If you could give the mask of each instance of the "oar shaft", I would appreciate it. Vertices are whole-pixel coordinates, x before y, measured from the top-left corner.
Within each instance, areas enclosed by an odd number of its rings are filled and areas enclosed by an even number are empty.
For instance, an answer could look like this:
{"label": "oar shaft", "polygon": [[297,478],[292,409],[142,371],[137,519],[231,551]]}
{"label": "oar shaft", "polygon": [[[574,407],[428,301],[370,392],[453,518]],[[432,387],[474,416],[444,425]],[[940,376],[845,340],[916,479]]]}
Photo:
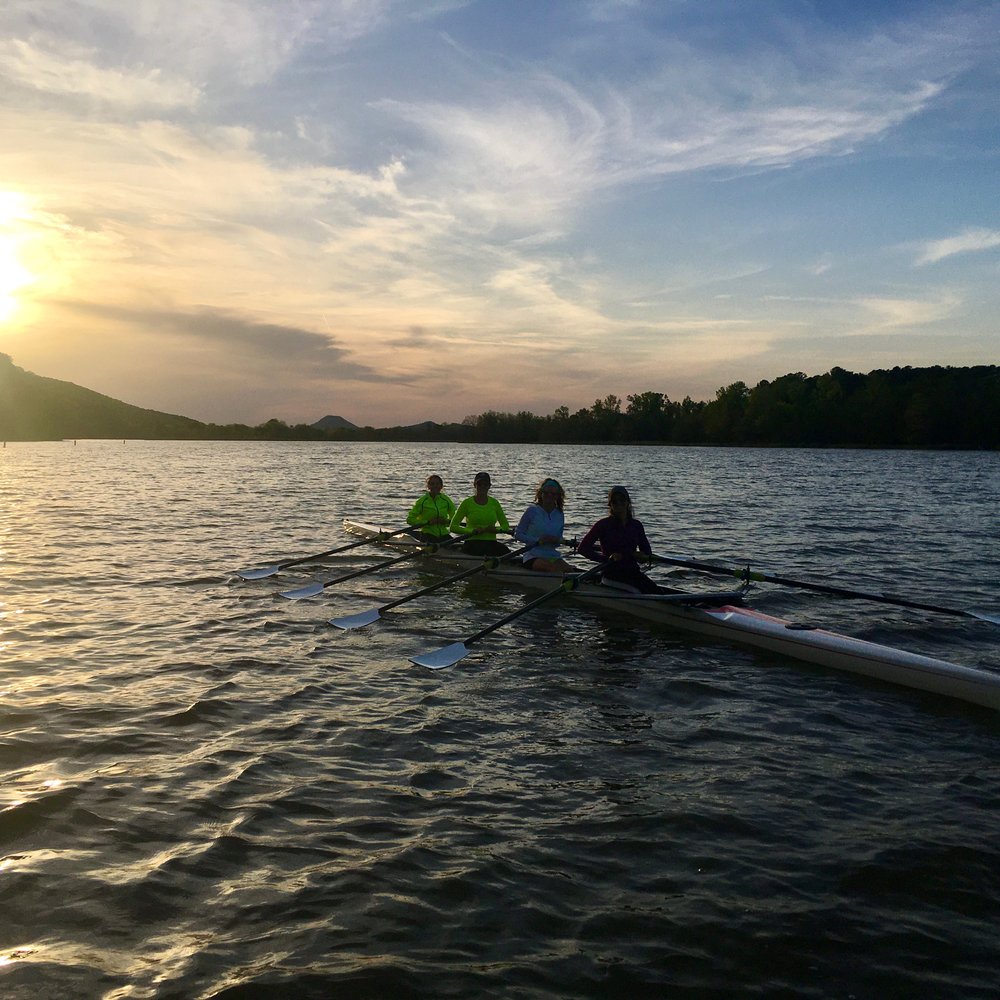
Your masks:
{"label": "oar shaft", "polygon": [[453,538],[444,542],[425,545],[412,552],[408,552],[401,555],[352,572],[322,583],[324,588],[350,580],[409,559],[416,558],[430,551],[456,543],[459,539]]}
{"label": "oar shaft", "polygon": [[528,603],[464,640],[464,645],[469,646],[540,605],[558,596],[562,593],[568,593],[576,588],[583,581],[597,575],[605,567],[601,564],[576,576],[564,580],[559,586]]}
{"label": "oar shaft", "polygon": [[328,556],[341,553],[361,546],[367,544],[371,544],[371,540],[366,539],[358,542],[324,551],[324,552],[291,560],[282,561],[276,564],[278,569],[284,569],[310,562],[320,560]]}
{"label": "oar shaft", "polygon": [[604,567],[600,564],[585,572],[563,581],[560,585],[512,613],[475,633],[463,642],[452,643],[448,646],[409,658],[413,663],[433,669],[440,669],[451,666],[467,655],[469,646],[515,619],[520,617],[545,602],[574,589],[583,581],[597,575]]}
{"label": "oar shaft", "polygon": [[330,580],[323,582],[323,589],[340,583],[345,582],[414,557],[417,553],[407,553],[352,572]]}
{"label": "oar shaft", "polygon": [[841,597],[854,598],[883,604],[896,605],[912,609],[973,618],[977,616],[965,610],[948,608],[895,596],[848,589],[793,580],[771,575],[750,573],[751,579],[759,579],[763,581]]}
{"label": "oar shaft", "polygon": [[720,567],[691,560],[657,556],[657,561],[690,568],[709,573],[777,584],[829,595],[863,600],[944,614],[975,618],[983,616],[964,610],[944,607],[885,594],[879,594],[798,580],[763,573]]}
{"label": "oar shaft", "polygon": [[529,547],[524,548],[498,557],[487,557],[481,564],[446,578],[410,594],[381,606],[378,611],[383,612],[435,591],[450,584],[472,576],[495,567],[501,563],[512,559],[524,553]]}
{"label": "oar shaft", "polygon": [[381,540],[409,532],[414,529],[408,526],[391,532],[380,533],[377,538],[365,538],[355,542],[340,546],[318,553],[289,560],[281,561],[271,566],[260,569],[245,570],[237,571],[237,575],[250,574],[250,579],[256,579],[265,576],[273,575],[282,570],[306,563],[320,560],[329,556],[342,553],[366,545],[376,543]]}
{"label": "oar shaft", "polygon": [[[282,569],[312,561],[316,561],[331,555],[342,553],[362,546],[374,544],[384,539],[401,535],[416,529],[407,526],[393,531],[379,534],[377,538],[365,538],[355,542],[328,550],[322,553],[282,562],[277,565]],[[418,528],[423,526],[419,524]]]}

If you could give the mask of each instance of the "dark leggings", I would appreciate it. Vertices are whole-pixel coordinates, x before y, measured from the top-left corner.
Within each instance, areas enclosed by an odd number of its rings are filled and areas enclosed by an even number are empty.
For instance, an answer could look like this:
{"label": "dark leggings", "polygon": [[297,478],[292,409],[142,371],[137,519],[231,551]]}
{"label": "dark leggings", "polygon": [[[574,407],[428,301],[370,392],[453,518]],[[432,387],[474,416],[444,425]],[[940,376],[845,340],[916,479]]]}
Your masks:
{"label": "dark leggings", "polygon": [[642,593],[653,593],[664,592],[664,588],[662,588],[643,573],[635,562],[627,562],[623,563],[607,563],[602,570],[602,578],[618,583],[627,584],[634,587]]}
{"label": "dark leggings", "polygon": [[453,537],[448,534],[436,536],[423,531],[417,531],[413,533],[419,541],[430,544],[441,544],[449,540]]}
{"label": "dark leggings", "polygon": [[463,552],[470,555],[486,557],[491,556],[500,556],[509,554],[510,550],[507,546],[494,540],[470,540],[463,543],[462,548]]}

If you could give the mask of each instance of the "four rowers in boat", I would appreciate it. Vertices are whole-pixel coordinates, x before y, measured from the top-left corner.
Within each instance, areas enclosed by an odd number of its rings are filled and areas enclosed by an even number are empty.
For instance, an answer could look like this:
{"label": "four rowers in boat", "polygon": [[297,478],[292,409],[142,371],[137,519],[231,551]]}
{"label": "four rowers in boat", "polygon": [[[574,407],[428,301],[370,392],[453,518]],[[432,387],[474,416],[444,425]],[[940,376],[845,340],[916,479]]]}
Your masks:
{"label": "four rowers in boat", "polygon": [[[409,524],[424,524],[423,534],[428,540],[441,541],[450,531],[465,538],[462,551],[477,556],[507,555],[511,550],[496,539],[497,531],[512,534],[519,541],[531,547],[521,556],[524,567],[535,571],[561,574],[575,572],[576,568],[561,558],[556,546],[563,543],[565,491],[557,480],[547,477],[537,488],[534,501],[527,509],[512,532],[500,502],[489,495],[491,479],[488,473],[479,472],[474,479],[475,494],[465,500],[456,508],[442,491],[443,483],[438,475],[427,479],[428,492],[417,501],[407,518]],[[578,550],[586,559],[603,564],[602,579],[634,587],[642,593],[654,593],[663,590],[640,570],[637,553],[651,557],[651,548],[641,522],[635,518],[630,496],[624,486],[615,486],[608,493],[609,516],[596,522],[579,544]],[[452,507],[453,513],[447,529],[442,528],[441,508],[445,502]]]}

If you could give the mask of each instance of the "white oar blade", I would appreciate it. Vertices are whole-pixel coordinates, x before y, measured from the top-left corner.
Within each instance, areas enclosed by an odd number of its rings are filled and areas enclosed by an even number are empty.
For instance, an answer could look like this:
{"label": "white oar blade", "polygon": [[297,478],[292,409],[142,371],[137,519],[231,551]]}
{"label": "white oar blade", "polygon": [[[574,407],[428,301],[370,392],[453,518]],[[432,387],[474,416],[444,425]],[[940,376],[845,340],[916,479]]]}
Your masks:
{"label": "white oar blade", "polygon": [[237,575],[244,580],[250,581],[262,579],[276,574],[280,571],[280,567],[275,566],[268,567],[238,570]]}
{"label": "white oar blade", "polygon": [[322,583],[314,583],[297,589],[280,592],[280,596],[292,600],[297,600],[312,597],[322,593],[324,588]]}
{"label": "white oar blade", "polygon": [[379,609],[375,608],[370,610],[353,615],[330,619],[329,623],[338,628],[344,630],[349,630],[364,627],[380,619]]}
{"label": "white oar blade", "polygon": [[436,670],[448,667],[459,661],[467,655],[469,651],[464,643],[459,642],[409,658],[411,663]]}
{"label": "white oar blade", "polygon": [[979,611],[969,612],[976,618],[995,624],[1000,625],[1000,616]]}

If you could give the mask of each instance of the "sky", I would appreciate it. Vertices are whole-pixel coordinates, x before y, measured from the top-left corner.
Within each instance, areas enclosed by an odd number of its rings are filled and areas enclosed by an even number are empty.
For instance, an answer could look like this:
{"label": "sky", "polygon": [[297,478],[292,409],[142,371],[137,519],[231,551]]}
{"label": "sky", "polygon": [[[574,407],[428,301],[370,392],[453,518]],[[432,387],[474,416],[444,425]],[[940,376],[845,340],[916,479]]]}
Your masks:
{"label": "sky", "polygon": [[4,0],[0,7],[0,349],[24,369],[83,385],[137,405],[220,423],[311,422],[331,413],[371,427],[459,419],[491,410],[543,413],[648,391],[710,400],[720,387],[798,372],[1000,363],[1000,59],[1000,5],[991,0],[84,0]]}

